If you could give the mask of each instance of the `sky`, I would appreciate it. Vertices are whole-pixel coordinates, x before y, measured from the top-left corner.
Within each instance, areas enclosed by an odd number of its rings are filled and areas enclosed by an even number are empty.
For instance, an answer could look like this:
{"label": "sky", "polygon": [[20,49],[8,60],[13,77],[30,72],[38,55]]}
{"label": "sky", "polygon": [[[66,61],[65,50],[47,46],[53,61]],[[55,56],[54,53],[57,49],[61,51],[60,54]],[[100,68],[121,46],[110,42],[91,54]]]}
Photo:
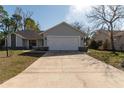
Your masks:
{"label": "sky", "polygon": [[90,6],[72,5],[74,6],[64,5],[5,5],[4,8],[8,13],[10,17],[15,11],[16,7],[18,7],[23,8],[21,9],[25,12],[28,11],[33,12],[32,18],[37,22],[41,25],[40,26],[41,30],[46,30],[57,24],[61,23],[61,22],[65,21],[69,23],[72,23],[76,21],[80,21],[84,23],[85,22],[86,24],[86,19],[85,15],[87,11],[88,12],[90,10]]}

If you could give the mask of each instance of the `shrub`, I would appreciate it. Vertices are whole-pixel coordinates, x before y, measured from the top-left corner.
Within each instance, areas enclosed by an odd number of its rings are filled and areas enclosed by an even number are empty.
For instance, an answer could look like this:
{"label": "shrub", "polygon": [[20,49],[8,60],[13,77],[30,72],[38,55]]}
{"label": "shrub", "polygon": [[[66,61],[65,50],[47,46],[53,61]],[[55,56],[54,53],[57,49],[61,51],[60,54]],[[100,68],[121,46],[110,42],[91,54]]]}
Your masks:
{"label": "shrub", "polygon": [[102,42],[100,41],[96,42],[95,40],[92,40],[89,47],[93,49],[98,49],[99,47],[99,45],[100,47]]}
{"label": "shrub", "polygon": [[36,47],[35,50],[38,51],[48,51],[50,49],[47,47]]}
{"label": "shrub", "polygon": [[2,48],[5,44],[5,40],[4,39],[0,39],[0,49],[2,49]]}

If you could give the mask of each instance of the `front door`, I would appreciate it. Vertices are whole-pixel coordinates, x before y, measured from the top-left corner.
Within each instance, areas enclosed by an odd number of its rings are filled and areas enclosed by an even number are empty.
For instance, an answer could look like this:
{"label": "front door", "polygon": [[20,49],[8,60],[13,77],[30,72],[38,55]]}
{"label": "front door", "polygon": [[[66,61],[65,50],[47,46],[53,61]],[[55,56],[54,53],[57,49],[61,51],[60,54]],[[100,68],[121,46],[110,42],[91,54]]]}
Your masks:
{"label": "front door", "polygon": [[29,48],[32,49],[34,47],[36,47],[36,40],[29,40]]}

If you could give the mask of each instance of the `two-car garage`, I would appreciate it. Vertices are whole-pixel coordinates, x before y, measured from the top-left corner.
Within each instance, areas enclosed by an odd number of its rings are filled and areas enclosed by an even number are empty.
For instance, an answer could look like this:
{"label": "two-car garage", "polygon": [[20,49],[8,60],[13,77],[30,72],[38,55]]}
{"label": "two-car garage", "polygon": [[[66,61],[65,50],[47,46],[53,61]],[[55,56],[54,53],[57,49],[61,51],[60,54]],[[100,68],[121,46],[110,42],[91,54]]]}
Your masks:
{"label": "two-car garage", "polygon": [[80,45],[80,37],[78,36],[47,36],[47,45],[49,46],[49,50],[78,50],[78,48]]}
{"label": "two-car garage", "polygon": [[83,42],[84,44],[83,39],[84,41],[84,34],[81,32],[77,30],[68,24],[64,22],[61,23],[47,30],[44,35],[45,35],[45,46],[47,46],[49,50],[79,50],[79,47],[83,47],[84,46]]}

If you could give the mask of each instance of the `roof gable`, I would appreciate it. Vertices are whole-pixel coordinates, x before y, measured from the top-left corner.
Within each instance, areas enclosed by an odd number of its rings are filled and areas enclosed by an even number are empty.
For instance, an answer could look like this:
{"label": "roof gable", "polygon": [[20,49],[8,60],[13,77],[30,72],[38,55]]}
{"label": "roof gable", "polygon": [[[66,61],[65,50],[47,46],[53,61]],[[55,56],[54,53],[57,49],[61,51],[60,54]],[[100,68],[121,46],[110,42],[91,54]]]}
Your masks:
{"label": "roof gable", "polygon": [[[76,29],[73,27],[72,26],[65,22],[63,22],[49,29],[45,32],[46,34],[57,34],[58,36],[59,34],[62,35],[62,34],[65,34],[66,35],[67,34],[67,35],[71,35],[72,34],[72,35],[75,34],[76,35],[76,34],[79,35],[80,34],[80,35],[83,35],[83,32],[80,31]],[[72,33],[74,33],[72,34]]]}

